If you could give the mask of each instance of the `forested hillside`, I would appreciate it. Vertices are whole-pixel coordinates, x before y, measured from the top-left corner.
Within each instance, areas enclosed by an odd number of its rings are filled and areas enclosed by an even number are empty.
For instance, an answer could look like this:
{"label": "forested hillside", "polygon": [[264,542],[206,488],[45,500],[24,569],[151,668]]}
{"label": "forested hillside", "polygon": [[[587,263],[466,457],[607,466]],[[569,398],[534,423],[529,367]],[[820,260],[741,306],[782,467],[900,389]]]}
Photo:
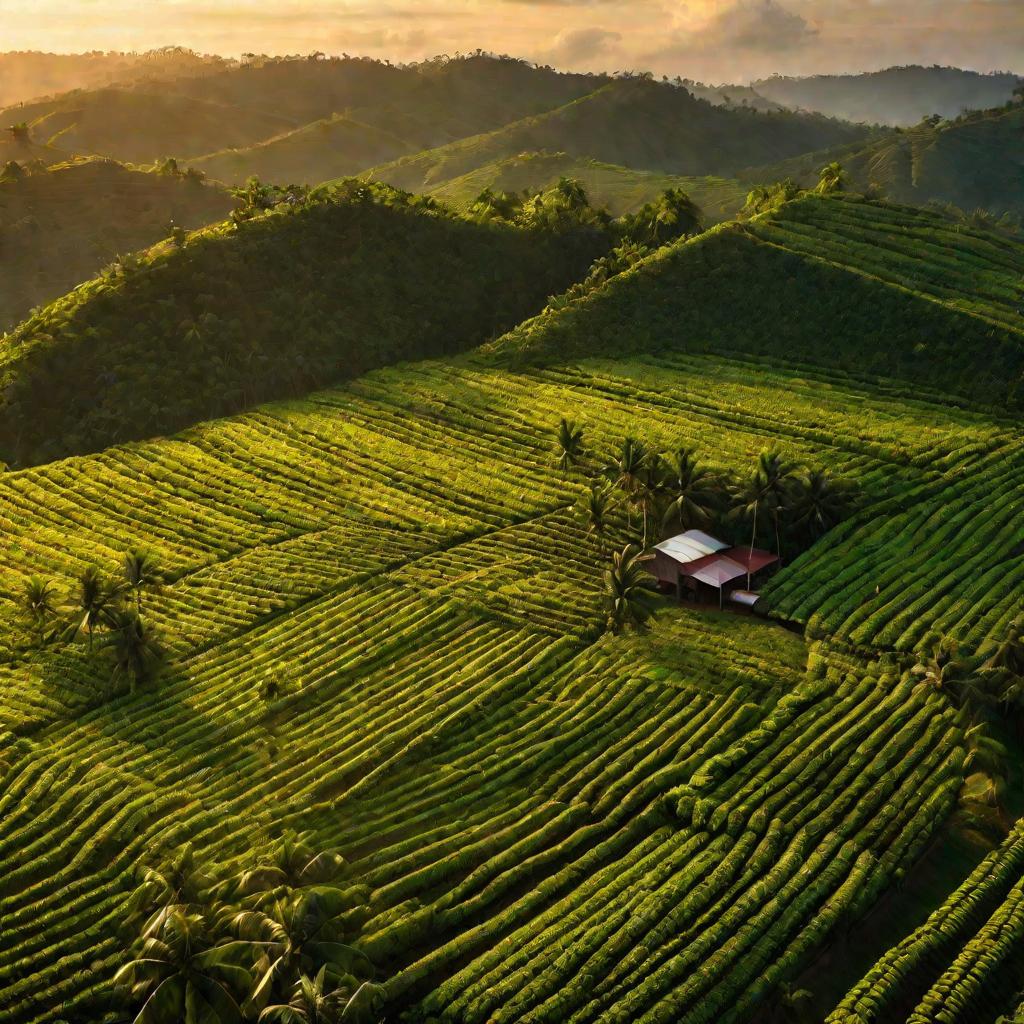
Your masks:
{"label": "forested hillside", "polygon": [[0,184],[0,332],[10,329],[35,307],[56,299],[92,277],[117,256],[145,248],[170,235],[173,226],[191,230],[226,217],[234,203],[226,191],[180,174],[130,169],[116,162],[97,159],[53,166],[48,170],[23,170]]}
{"label": "forested hillside", "polygon": [[389,362],[459,351],[501,333],[542,306],[546,297],[579,279],[606,242],[596,233],[539,234],[515,228],[473,224],[387,188],[355,183],[242,221],[231,220],[188,236],[183,232],[136,259],[115,264],[100,277],[35,314],[4,340],[0,355],[0,458],[13,463],[35,462],[69,453],[96,450],[119,440],[152,435],[275,397],[303,392]]}
{"label": "forested hillside", "polygon": [[895,201],[920,205],[931,202],[950,203],[964,211],[985,210],[997,217],[1008,212],[1024,216],[1024,103],[1007,107],[970,113],[949,122],[928,121],[862,145],[855,143],[837,149],[803,155],[781,163],[744,172],[746,179],[762,181],[790,178],[805,186],[816,182],[820,168],[833,160],[840,161],[852,188],[879,192]]}
{"label": "forested hillside", "polygon": [[751,83],[756,92],[789,108],[813,110],[855,122],[910,126],[927,117],[955,118],[966,111],[992,108],[1008,101],[1022,78],[1010,72],[986,74],[950,67],[906,66],[854,75],[821,75],[804,78],[774,76]]}
{"label": "forested hillside", "polygon": [[882,374],[995,406],[1019,408],[1024,400],[1024,243],[955,224],[940,215],[855,198],[806,196],[748,222],[724,224],[697,238],[663,250],[578,304],[522,325],[494,347],[493,358],[527,364],[596,354],[617,355],[638,351],[740,352],[830,365],[852,373]]}
{"label": "forested hillside", "polygon": [[735,180],[709,176],[687,177],[638,170],[562,153],[523,153],[480,166],[462,176],[437,183],[429,194],[457,209],[465,209],[487,188],[494,192],[538,192],[549,188],[563,177],[582,183],[593,206],[606,208],[613,216],[635,211],[669,189],[682,189],[697,203],[709,224],[730,218],[743,206],[748,188]]}
{"label": "forested hillside", "polygon": [[440,182],[460,177],[488,163],[532,151],[560,152],[633,168],[682,175],[731,175],[740,168],[867,137],[864,129],[822,117],[785,112],[767,113],[711,105],[676,86],[637,79],[616,81],[549,113],[521,120],[499,130],[469,138],[370,170],[370,175],[411,191],[428,191]]}
{"label": "forested hillside", "polygon": [[0,108],[76,89],[99,88],[114,84],[150,79],[207,74],[231,64],[231,60],[211,55],[201,55],[181,47],[170,46],[144,52],[128,52],[52,53],[26,50],[0,53]]}

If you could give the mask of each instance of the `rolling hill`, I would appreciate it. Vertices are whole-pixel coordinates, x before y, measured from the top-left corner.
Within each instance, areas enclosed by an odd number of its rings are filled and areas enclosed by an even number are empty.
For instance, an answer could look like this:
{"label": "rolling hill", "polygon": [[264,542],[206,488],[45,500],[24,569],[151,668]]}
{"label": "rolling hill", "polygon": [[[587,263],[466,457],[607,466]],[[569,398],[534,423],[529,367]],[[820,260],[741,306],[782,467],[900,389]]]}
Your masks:
{"label": "rolling hill", "polygon": [[29,124],[33,141],[54,146],[69,154],[104,156],[126,162],[150,163],[159,158],[197,156],[230,146],[246,146],[295,127],[291,121],[276,114],[181,95],[169,90],[138,88],[111,88],[67,93],[59,97],[0,110],[0,125],[23,120]]}
{"label": "rolling hill", "polygon": [[386,131],[339,115],[301,127],[248,148],[226,150],[189,161],[189,165],[203,171],[213,178],[228,183],[242,183],[254,175],[267,182],[317,185],[330,179],[352,176],[377,163],[386,162],[416,150],[413,145]]}
{"label": "rolling hill", "polygon": [[466,209],[484,190],[534,193],[549,188],[563,177],[582,182],[592,205],[605,208],[614,216],[635,211],[670,188],[682,188],[700,206],[709,224],[730,218],[743,206],[748,188],[735,180],[712,177],[685,177],[637,170],[561,153],[523,153],[518,155],[486,164],[462,176],[438,184],[430,191],[432,196],[458,210]]}
{"label": "rolling hill", "polygon": [[[412,191],[429,191],[440,182],[460,177],[484,165],[526,152],[561,152],[637,169],[687,176],[732,175],[737,168],[773,160],[766,155],[773,152],[778,158],[866,137],[862,128],[815,116],[759,112],[715,106],[673,86],[641,80],[621,80],[603,86],[582,98],[545,114],[521,120],[496,131],[471,137],[370,170],[368,175]],[[758,152],[767,156],[758,161]]]}
{"label": "rolling hill", "polygon": [[788,177],[804,185],[813,184],[822,165],[839,159],[854,189],[878,191],[895,201],[920,205],[932,202],[950,203],[968,212],[980,207],[997,215],[1008,212],[1024,215],[1024,104],[969,114],[948,123],[922,124],[862,146],[855,144],[828,151],[804,155],[772,166],[746,171],[743,176],[751,180],[777,180]]}
{"label": "rolling hill", "polygon": [[967,400],[1018,410],[1024,402],[1024,243],[955,224],[937,214],[860,199],[808,195],[748,222],[723,224],[692,240],[662,250],[610,282],[591,299],[524,324],[495,344],[490,356],[516,364],[637,351],[739,352],[833,366],[850,373],[879,374],[908,381],[908,388],[930,386]]}
{"label": "rolling hill", "polygon": [[[570,307],[535,318],[486,350],[376,370],[338,387],[196,426],[180,434],[0,475],[0,510],[11,552],[0,567],[0,870],[5,926],[0,935],[0,1024],[100,1021],[120,1005],[106,982],[126,959],[124,924],[139,869],[189,845],[203,866],[245,866],[273,855],[288,828],[345,855],[351,941],[371,960],[389,1021],[760,1024],[830,946],[864,979],[835,1009],[834,1024],[970,1023],[976,1006],[991,1019],[1017,1005],[1007,970],[1024,963],[1020,905],[1024,868],[1019,828],[962,880],[971,905],[952,909],[915,889],[921,858],[940,848],[968,772],[971,740],[960,708],[910,672],[916,639],[941,622],[971,650],[1002,633],[1024,596],[1017,513],[1024,480],[1018,420],[952,397],[946,388],[1010,334],[1022,247],[985,233],[942,234],[942,218],[854,199],[807,197],[744,227],[726,226],[662,252]],[[806,636],[756,617],[662,603],[645,634],[607,631],[601,572],[635,527],[635,514],[619,504],[598,536],[578,516],[590,473],[630,434],[661,451],[688,446],[717,471],[746,472],[765,446],[857,485],[858,511],[776,574],[767,596],[776,614],[811,626]],[[38,643],[14,600],[35,573],[69,593],[86,566],[114,567],[133,544],[154,552],[164,585],[145,594],[145,615],[168,648],[162,676],[132,689],[112,673],[104,641]],[[960,347],[956,366],[933,349],[911,378],[875,376],[885,344],[902,353],[901,308],[918,340],[938,346],[945,316]],[[583,425],[589,465],[559,470],[553,432],[564,415]],[[897,888],[918,898],[913,917],[865,916]],[[855,645],[843,609],[874,593]],[[979,566],[995,584],[961,599]],[[251,228],[254,238],[285,230],[272,216]],[[891,954],[862,935],[884,926]],[[301,229],[316,210],[276,216]],[[847,540],[866,528],[877,532],[857,550]],[[709,310],[731,312],[717,334]],[[902,587],[892,568],[912,559]]]}
{"label": "rolling hill", "polygon": [[915,125],[924,118],[936,115],[946,119],[954,118],[966,111],[992,108],[1008,102],[1021,77],[1010,73],[984,74],[958,68],[907,66],[854,75],[825,75],[802,78],[775,76],[752,83],[752,88],[761,95],[792,109],[812,110],[850,121],[907,126]]}
{"label": "rolling hill", "polygon": [[132,261],[112,266],[62,299],[38,311],[4,339],[0,349],[0,458],[11,463],[35,462],[74,452],[94,451],[116,441],[167,432],[212,415],[245,408],[270,398],[300,393],[392,361],[456,351],[493,337],[543,306],[544,299],[580,278],[606,241],[590,231],[555,237],[518,229],[477,225],[382,186],[370,187],[355,181],[298,204],[287,204],[249,221],[219,223],[176,242],[170,239]]}
{"label": "rolling hill", "polygon": [[0,108],[78,89],[97,88],[147,79],[207,74],[231,63],[226,59],[209,55],[200,55],[184,48],[172,46],[145,52],[93,52],[76,54],[23,51],[0,53]]}
{"label": "rolling hill", "polygon": [[93,277],[117,255],[145,248],[168,236],[171,223],[190,229],[223,219],[234,205],[230,196],[222,189],[192,181],[128,168],[112,161],[94,159],[70,164],[57,164],[45,172],[32,174],[0,186],[0,281],[0,333],[10,329],[35,307],[52,301]]}

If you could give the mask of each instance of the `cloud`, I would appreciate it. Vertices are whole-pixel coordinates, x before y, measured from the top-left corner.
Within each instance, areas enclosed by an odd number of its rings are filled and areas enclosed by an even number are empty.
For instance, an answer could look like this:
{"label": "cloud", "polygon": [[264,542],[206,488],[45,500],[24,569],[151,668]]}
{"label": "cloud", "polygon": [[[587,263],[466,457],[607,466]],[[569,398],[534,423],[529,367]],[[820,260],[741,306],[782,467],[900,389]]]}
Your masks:
{"label": "cloud", "polygon": [[596,26],[563,30],[555,39],[551,52],[551,60],[571,67],[608,53],[612,45],[622,39],[621,33]]}
{"label": "cloud", "polygon": [[704,46],[718,45],[765,53],[783,53],[799,48],[809,42],[818,34],[804,17],[785,8],[775,0],[736,0],[711,19],[700,34],[699,40]]}

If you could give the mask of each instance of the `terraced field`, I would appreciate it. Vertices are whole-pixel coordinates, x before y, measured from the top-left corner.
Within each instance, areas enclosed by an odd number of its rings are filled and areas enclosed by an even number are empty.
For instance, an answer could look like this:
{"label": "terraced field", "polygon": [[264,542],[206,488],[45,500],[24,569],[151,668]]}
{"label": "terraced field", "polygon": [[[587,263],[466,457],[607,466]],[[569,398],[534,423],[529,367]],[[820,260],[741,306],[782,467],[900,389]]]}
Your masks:
{"label": "terraced field", "polygon": [[[694,444],[712,464],[741,469],[773,442],[792,457],[854,479],[875,509],[924,508],[984,472],[1010,486],[1017,478],[1017,426],[951,405],[926,391],[905,401],[906,385],[741,358],[669,355],[510,372],[471,358],[378,371],[341,388],[156,440],[0,476],[0,518],[11,552],[0,571],[3,664],[0,668],[0,1022],[96,1021],[107,1003],[102,986],[125,956],[118,928],[137,865],[188,840],[218,862],[261,848],[279,828],[304,827],[343,850],[371,895],[359,942],[385,978],[394,1019],[453,1021],[752,1021],[770,1009],[777,991],[908,868],[956,802],[965,764],[961,721],[944,699],[904,680],[896,653],[861,657],[755,618],[664,609],[646,637],[602,636],[599,546],[571,513],[582,483],[555,470],[551,430],[568,413],[585,425],[587,445],[599,455],[633,432],[660,446]],[[173,648],[160,686],[112,699],[83,646],[36,651],[17,622],[14,598],[30,574],[67,579],[89,564],[112,567],[134,542],[153,549],[170,580],[145,606]],[[986,630],[1022,597],[1016,577],[985,605]],[[815,551],[778,578],[777,607],[815,565]],[[899,542],[922,546],[935,527],[909,512]],[[835,542],[869,523],[867,509]],[[879,559],[892,541],[884,530],[875,541]]]}

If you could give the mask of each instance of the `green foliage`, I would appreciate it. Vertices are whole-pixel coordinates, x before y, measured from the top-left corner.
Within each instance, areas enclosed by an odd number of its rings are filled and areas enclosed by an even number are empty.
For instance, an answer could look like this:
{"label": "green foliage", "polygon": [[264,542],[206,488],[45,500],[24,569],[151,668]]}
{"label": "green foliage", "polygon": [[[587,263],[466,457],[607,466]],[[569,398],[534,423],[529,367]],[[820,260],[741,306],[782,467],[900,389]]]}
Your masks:
{"label": "green foliage", "polygon": [[1019,314],[1024,248],[1003,237],[959,230],[938,215],[851,198],[806,196],[781,207],[775,214],[738,225],[722,225],[694,239],[670,247],[578,302],[522,325],[486,351],[497,364],[518,366],[543,365],[593,355],[619,356],[642,352],[726,352],[789,359],[863,375],[880,374],[947,391],[960,399],[1016,409],[1024,399],[1024,333]]}
{"label": "green foliage", "polygon": [[654,612],[657,599],[652,588],[651,578],[645,564],[650,558],[636,545],[627,545],[622,551],[613,553],[611,566],[605,571],[605,606],[607,615],[606,627],[616,634],[628,629],[643,631]]}
{"label": "green foliage", "polygon": [[[112,271],[31,318],[9,337],[0,367],[5,393],[0,409],[0,451],[20,464],[103,447],[114,441],[164,432],[273,398],[302,393],[388,362],[454,352],[495,336],[538,308],[547,295],[579,276],[600,247],[600,236],[583,231],[556,238],[549,232],[470,224],[444,212],[431,203],[386,188],[354,182],[303,200],[252,182],[237,221],[191,235],[186,248],[154,248],[129,275]],[[268,215],[255,215],[252,206],[278,202]]]}

